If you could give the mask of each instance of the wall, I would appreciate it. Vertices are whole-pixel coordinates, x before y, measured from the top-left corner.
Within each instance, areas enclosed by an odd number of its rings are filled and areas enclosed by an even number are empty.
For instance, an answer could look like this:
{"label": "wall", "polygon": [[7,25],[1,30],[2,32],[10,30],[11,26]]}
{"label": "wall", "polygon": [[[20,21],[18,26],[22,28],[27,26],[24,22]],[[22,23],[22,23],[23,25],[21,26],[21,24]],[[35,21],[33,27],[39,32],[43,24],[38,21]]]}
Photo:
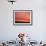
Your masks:
{"label": "wall", "polygon": [[[43,40],[46,40],[46,1],[44,0],[16,0],[16,1],[13,5],[9,2],[6,0],[0,0],[0,41],[3,40],[12,40],[10,39],[15,40],[15,38],[16,38],[18,33],[20,32],[24,32],[30,34],[32,39],[35,40],[40,41],[41,40],[45,41]],[[13,10],[17,10],[15,9],[32,9],[33,11],[33,22],[32,26],[14,26],[13,23]]]}

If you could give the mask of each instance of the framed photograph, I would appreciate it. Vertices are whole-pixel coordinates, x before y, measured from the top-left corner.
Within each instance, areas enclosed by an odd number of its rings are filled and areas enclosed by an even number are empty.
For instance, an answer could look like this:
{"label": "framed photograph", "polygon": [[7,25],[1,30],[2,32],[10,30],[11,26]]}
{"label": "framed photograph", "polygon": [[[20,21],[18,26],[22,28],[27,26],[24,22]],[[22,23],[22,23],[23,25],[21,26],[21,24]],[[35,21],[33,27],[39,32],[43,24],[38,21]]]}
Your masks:
{"label": "framed photograph", "polygon": [[19,25],[17,24],[22,25],[32,25],[32,10],[13,10],[13,24],[15,25]]}

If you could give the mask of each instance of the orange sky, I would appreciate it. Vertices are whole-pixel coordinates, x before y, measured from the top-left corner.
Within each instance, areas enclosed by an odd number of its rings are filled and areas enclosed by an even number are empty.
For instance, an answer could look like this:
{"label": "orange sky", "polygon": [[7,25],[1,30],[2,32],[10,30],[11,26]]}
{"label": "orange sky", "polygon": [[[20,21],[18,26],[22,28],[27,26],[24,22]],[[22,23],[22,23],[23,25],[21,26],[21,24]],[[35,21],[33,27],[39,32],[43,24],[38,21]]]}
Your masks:
{"label": "orange sky", "polygon": [[30,12],[16,12],[15,16],[16,14],[15,19],[17,21],[21,21],[26,22],[30,22]]}

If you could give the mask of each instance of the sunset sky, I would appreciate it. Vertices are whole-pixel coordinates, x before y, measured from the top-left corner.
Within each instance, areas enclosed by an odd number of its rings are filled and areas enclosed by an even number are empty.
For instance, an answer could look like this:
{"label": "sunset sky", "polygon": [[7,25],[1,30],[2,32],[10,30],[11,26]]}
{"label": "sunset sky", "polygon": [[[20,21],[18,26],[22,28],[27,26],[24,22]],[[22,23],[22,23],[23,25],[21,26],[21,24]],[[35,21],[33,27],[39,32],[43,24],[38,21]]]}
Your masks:
{"label": "sunset sky", "polygon": [[16,17],[15,15],[15,21],[18,22],[25,22],[26,24],[26,22],[30,23],[30,12],[17,12],[15,13]]}

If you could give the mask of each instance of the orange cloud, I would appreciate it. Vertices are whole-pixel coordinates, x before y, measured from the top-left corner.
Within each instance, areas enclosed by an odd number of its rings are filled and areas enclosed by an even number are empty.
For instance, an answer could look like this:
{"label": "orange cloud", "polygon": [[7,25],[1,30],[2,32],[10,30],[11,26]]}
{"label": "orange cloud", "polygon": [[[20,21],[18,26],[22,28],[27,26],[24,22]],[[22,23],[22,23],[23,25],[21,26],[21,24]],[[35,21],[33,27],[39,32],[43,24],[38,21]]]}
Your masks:
{"label": "orange cloud", "polygon": [[24,22],[30,22],[30,12],[17,12],[15,13],[16,17],[15,15],[15,21]]}

